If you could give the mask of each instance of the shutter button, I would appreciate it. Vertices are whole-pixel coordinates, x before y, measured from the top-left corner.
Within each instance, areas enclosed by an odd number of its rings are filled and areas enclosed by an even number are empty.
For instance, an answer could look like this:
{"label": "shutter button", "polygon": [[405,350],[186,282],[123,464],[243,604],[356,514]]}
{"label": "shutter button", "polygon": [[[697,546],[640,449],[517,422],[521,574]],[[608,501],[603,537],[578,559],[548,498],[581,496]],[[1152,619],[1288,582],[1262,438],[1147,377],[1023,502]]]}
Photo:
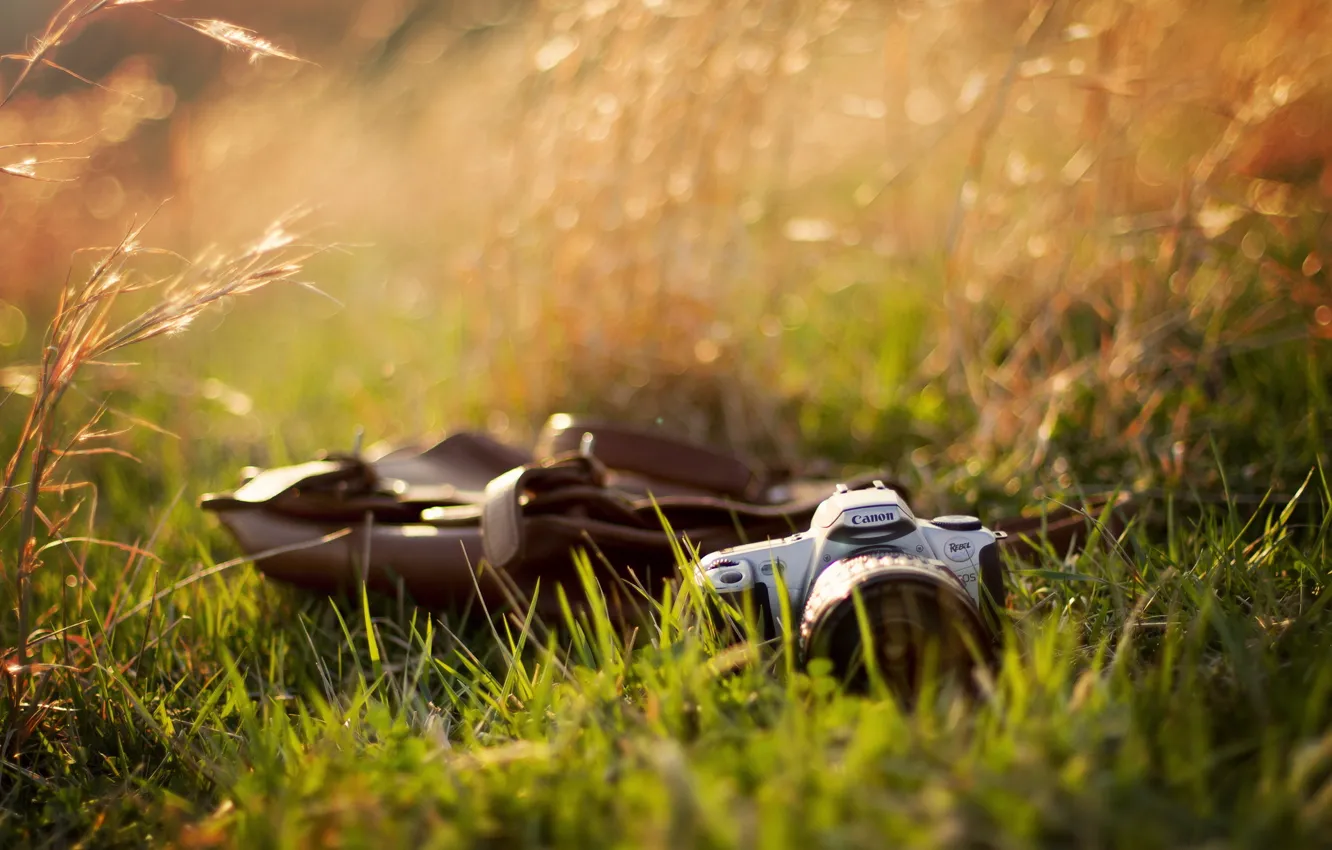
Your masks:
{"label": "shutter button", "polygon": [[975,531],[982,529],[982,523],[978,517],[962,515],[948,515],[934,518],[932,522],[940,528],[955,531]]}

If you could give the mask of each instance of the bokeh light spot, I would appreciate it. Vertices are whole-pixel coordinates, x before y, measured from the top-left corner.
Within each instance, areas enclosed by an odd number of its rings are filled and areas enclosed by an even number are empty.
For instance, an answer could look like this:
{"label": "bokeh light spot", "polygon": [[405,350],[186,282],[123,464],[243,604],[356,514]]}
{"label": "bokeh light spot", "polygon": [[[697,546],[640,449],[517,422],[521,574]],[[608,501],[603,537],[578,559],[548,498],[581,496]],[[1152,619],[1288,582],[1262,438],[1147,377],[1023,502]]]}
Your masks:
{"label": "bokeh light spot", "polygon": [[705,365],[713,363],[720,357],[721,351],[720,347],[716,341],[708,339],[698,340],[694,347],[694,351],[695,357],[699,363]]}
{"label": "bokeh light spot", "polygon": [[933,90],[925,87],[916,87],[908,94],[904,106],[907,118],[913,123],[926,126],[937,123],[945,117],[945,107],[942,101]]}
{"label": "bokeh light spot", "polygon": [[1263,235],[1256,229],[1251,229],[1246,233],[1241,242],[1241,250],[1245,257],[1252,261],[1256,261],[1262,258],[1266,250],[1266,240]]}
{"label": "bokeh light spot", "polygon": [[26,318],[24,313],[16,306],[0,299],[0,346],[6,347],[15,345],[22,341],[26,334]]}
{"label": "bokeh light spot", "polygon": [[99,220],[108,220],[118,215],[124,207],[125,193],[120,181],[115,176],[105,175],[90,181],[84,194],[85,205],[92,216]]}

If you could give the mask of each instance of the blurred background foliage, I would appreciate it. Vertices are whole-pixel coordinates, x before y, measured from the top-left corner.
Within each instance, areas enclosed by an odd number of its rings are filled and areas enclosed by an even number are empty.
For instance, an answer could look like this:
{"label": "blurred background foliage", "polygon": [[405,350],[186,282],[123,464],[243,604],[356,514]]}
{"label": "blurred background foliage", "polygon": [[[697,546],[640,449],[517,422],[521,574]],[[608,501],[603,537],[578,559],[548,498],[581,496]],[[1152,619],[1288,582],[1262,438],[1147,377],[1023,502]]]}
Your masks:
{"label": "blurred background foliage", "polygon": [[[577,3],[516,0],[189,0],[169,12],[247,25],[308,62],[248,61],[133,4],[94,18],[54,59],[89,83],[43,67],[0,113],[0,143],[69,142],[70,148],[0,151],[45,180],[0,180],[0,360],[30,361],[60,282],[89,263],[82,247],[111,244],[150,214],[152,242],[185,255],[251,238],[276,216],[307,207],[310,238],[342,246],[310,272],[329,300],[302,290],[263,294],[217,314],[205,332],[144,352],[146,369],[99,371],[98,379],[135,397],[178,437],[183,465],[224,459],[278,462],[348,442],[355,423],[388,440],[467,424],[522,440],[549,410],[571,407],[658,423],[790,465],[819,453],[845,461],[890,461],[954,498],[1024,501],[1078,484],[1217,485],[1224,470],[1251,489],[1291,488],[1324,453],[1323,419],[1332,313],[1325,263],[1332,234],[1332,10],[1323,2],[1020,0],[586,0]],[[0,8],[0,52],[22,53],[58,4],[29,1]],[[26,373],[13,366],[4,381],[21,392]]]}

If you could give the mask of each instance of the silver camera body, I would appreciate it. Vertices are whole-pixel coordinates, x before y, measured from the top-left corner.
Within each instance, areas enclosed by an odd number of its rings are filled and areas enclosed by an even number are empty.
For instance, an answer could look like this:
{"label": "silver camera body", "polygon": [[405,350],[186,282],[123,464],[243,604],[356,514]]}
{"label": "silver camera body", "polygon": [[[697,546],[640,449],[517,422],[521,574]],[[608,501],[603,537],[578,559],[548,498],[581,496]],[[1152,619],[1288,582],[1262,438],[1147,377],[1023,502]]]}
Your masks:
{"label": "silver camera body", "polygon": [[855,558],[880,555],[917,573],[926,572],[942,583],[956,581],[978,613],[989,604],[1003,605],[1003,579],[996,543],[1006,535],[986,528],[978,518],[969,516],[942,516],[927,520],[916,517],[898,493],[878,480],[869,488],[850,490],[843,484],[816,509],[809,529],[784,538],[724,549],[704,556],[697,564],[694,580],[735,601],[750,593],[768,625],[778,634],[788,625],[782,622],[781,585],[785,584],[790,610],[797,629],[818,578],[831,566]]}

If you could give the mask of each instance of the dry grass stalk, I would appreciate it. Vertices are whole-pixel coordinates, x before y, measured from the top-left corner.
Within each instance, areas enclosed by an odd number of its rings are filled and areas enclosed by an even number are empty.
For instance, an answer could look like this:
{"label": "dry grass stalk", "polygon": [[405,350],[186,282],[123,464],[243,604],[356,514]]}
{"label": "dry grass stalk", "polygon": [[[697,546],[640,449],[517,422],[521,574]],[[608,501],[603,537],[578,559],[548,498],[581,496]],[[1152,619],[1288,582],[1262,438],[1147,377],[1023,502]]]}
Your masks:
{"label": "dry grass stalk", "polygon": [[[38,166],[64,162],[83,161],[85,157],[61,157],[41,160],[34,158],[29,158],[19,162],[6,165],[0,165],[0,174],[44,182],[71,182],[69,178],[64,179],[41,175],[37,170]],[[69,147],[78,143],[48,142],[32,142],[0,145],[0,151],[31,149],[51,147]]]}
{"label": "dry grass stalk", "polygon": [[[967,174],[969,234],[953,271],[965,297],[951,313],[958,343],[945,372],[966,377],[965,391],[980,413],[979,426],[955,448],[981,460],[1002,479],[1051,461],[1067,467],[1052,433],[1061,420],[1076,422],[1095,443],[1127,449],[1139,467],[1170,481],[1211,463],[1207,430],[1198,420],[1199,404],[1214,396],[1227,358],[1250,347],[1328,333],[1317,309],[1326,310],[1326,295],[1298,303],[1317,270],[1318,215],[1329,194],[1320,199],[1316,164],[1312,181],[1255,179],[1253,161],[1279,160],[1283,144],[1298,158],[1307,148],[1288,115],[1315,112],[1327,97],[1328,39],[1311,33],[1332,34],[1332,13],[1317,4],[1292,4],[1279,15],[1250,14],[1215,3],[1190,12],[1175,0],[1158,0],[1112,9],[1078,2],[1058,7],[1055,27],[1033,44],[1019,74],[1025,112],[1005,119],[1006,139],[978,133],[1003,171],[990,175]],[[1016,307],[1023,334],[995,332],[993,316]],[[1244,309],[1255,276],[1274,297],[1260,309]],[[1069,333],[1077,325],[1099,327],[1099,344]],[[1220,56],[1216,65],[1198,66],[1198,55]],[[1289,268],[1279,255],[1297,251]],[[1003,347],[998,361],[984,352]]]}
{"label": "dry grass stalk", "polygon": [[[290,230],[292,219],[276,222],[253,246],[236,253],[182,262],[182,271],[165,277],[147,275],[136,263],[145,256],[169,253],[144,246],[141,241],[147,223],[133,225],[115,247],[98,251],[88,276],[65,284],[45,338],[30,405],[0,487],[0,529],[16,522],[18,549],[7,566],[15,592],[19,642],[12,655],[16,663],[6,661],[7,696],[18,709],[30,682],[29,643],[34,628],[30,578],[51,545],[84,542],[123,548],[136,558],[148,554],[137,547],[87,537],[74,539],[62,533],[77,510],[51,517],[41,508],[47,494],[66,492],[77,485],[54,481],[60,459],[74,455],[120,453],[104,442],[118,433],[94,430],[100,414],[68,436],[57,409],[82,370],[129,346],[185,330],[203,312],[222,300],[246,294],[273,283],[298,283],[304,263],[320,250],[300,243]],[[7,105],[35,68],[44,65],[80,78],[50,58],[92,16],[120,7],[144,5],[151,0],[98,0],[82,3],[71,0],[62,5],[27,55],[5,57],[23,62],[16,79],[8,85],[0,107]],[[176,18],[154,13],[256,57],[296,58],[247,30],[221,21]],[[154,301],[125,319],[118,319],[118,303],[134,293],[151,292]],[[2,174],[29,179],[52,180],[37,173],[37,159],[0,169]],[[0,148],[62,146],[58,143],[31,143]],[[38,521],[43,524],[42,534],[53,542],[40,543]]]}
{"label": "dry grass stalk", "polygon": [[[1332,32],[1327,9],[1305,2],[1270,17],[1218,3],[1191,10],[1177,0],[1136,3],[908,3],[892,9],[856,3],[752,1],[714,4],[553,4],[543,9],[510,163],[513,186],[475,271],[490,328],[471,348],[485,359],[500,409],[540,408],[588,386],[609,389],[597,402],[649,420],[663,414],[698,433],[725,421],[727,436],[744,445],[773,418],[772,387],[793,401],[817,392],[821,369],[793,370],[789,353],[763,341],[791,327],[822,294],[809,285],[826,263],[873,263],[876,287],[917,289],[943,277],[947,319],[936,335],[953,337],[910,373],[903,397],[929,385],[978,415],[953,448],[976,456],[1001,479],[1060,458],[1056,423],[1072,417],[1099,441],[1128,445],[1141,464],[1172,477],[1182,467],[1165,441],[1205,466],[1206,431],[1170,391],[1207,385],[1225,354],[1246,339],[1283,339],[1299,321],[1288,300],[1233,323],[1203,349],[1190,342],[1211,320],[1238,309],[1241,286],[1208,284],[1207,256],[1234,251],[1247,233],[1281,226],[1289,211],[1255,198],[1242,153],[1264,138],[1283,137],[1278,108],[1316,100],[1331,41],[1301,34]],[[814,132],[837,106],[835,87],[802,101],[803,87],[817,85],[847,44],[877,40],[883,47],[879,98],[859,79],[845,102],[867,119],[838,140]],[[851,162],[867,176],[852,200],[826,201],[844,175]],[[1104,328],[1104,345],[1073,337],[1068,329],[1088,318]],[[1327,298],[1292,280],[1314,309]],[[858,420],[871,419],[886,403],[873,399]],[[1200,54],[1224,57],[1216,66],[1198,66]],[[517,331],[525,343],[515,351],[505,341]],[[1011,312],[1022,334],[1002,328]],[[1271,274],[1271,256],[1252,261]]]}
{"label": "dry grass stalk", "polygon": [[[297,283],[304,263],[318,251],[298,243],[284,222],[274,225],[255,245],[237,254],[187,264],[183,272],[163,280],[137,275],[133,262],[142,256],[160,253],[139,243],[145,225],[135,225],[121,242],[97,258],[88,277],[65,288],[49,328],[32,403],[18,438],[18,447],[5,468],[1,524],[17,519],[23,548],[15,568],[21,639],[30,632],[28,593],[31,572],[38,567],[40,550],[35,535],[41,497],[51,486],[53,464],[64,454],[57,408],[80,371],[129,346],[183,331],[203,312],[223,299],[240,296],[274,283]],[[128,295],[153,289],[156,301],[127,320],[114,320],[116,303]],[[84,428],[73,441],[82,445],[105,436]],[[19,665],[26,663],[26,642],[18,647]],[[27,483],[19,483],[20,472],[27,472]]]}
{"label": "dry grass stalk", "polygon": [[[66,0],[49,21],[44,32],[33,40],[31,48],[26,53],[5,55],[0,58],[18,63],[20,68],[15,79],[3,88],[4,93],[0,100],[0,108],[7,106],[37,67],[48,67],[95,87],[100,85],[55,62],[53,57],[60,47],[74,38],[82,26],[99,14],[129,7],[140,7],[165,20],[201,34],[229,48],[246,53],[252,62],[264,57],[271,57],[295,61],[305,61],[298,56],[281,48],[250,30],[222,20],[176,17],[149,7],[156,0]],[[33,179],[54,179],[37,177],[37,167],[69,160],[44,160],[28,159],[21,163],[0,167],[0,174]],[[16,145],[0,145],[0,153],[7,148],[63,144],[47,142]]]}
{"label": "dry grass stalk", "polygon": [[509,190],[473,274],[486,300],[487,329],[476,350],[506,358],[503,341],[516,332],[529,342],[493,373],[502,408],[534,410],[577,392],[580,385],[611,388],[610,404],[645,418],[666,415],[696,434],[723,420],[737,443],[749,442],[746,419],[723,401],[744,395],[746,408],[763,403],[748,392],[735,355],[738,338],[753,329],[732,325],[728,316],[740,300],[757,311],[781,296],[769,286],[787,275],[778,245],[762,255],[755,248],[753,232],[769,230],[760,220],[775,213],[780,176],[787,167],[802,77],[821,38],[836,27],[846,5],[815,0],[730,0],[711,4],[587,4],[546,9],[538,16],[525,97],[513,136]]}

